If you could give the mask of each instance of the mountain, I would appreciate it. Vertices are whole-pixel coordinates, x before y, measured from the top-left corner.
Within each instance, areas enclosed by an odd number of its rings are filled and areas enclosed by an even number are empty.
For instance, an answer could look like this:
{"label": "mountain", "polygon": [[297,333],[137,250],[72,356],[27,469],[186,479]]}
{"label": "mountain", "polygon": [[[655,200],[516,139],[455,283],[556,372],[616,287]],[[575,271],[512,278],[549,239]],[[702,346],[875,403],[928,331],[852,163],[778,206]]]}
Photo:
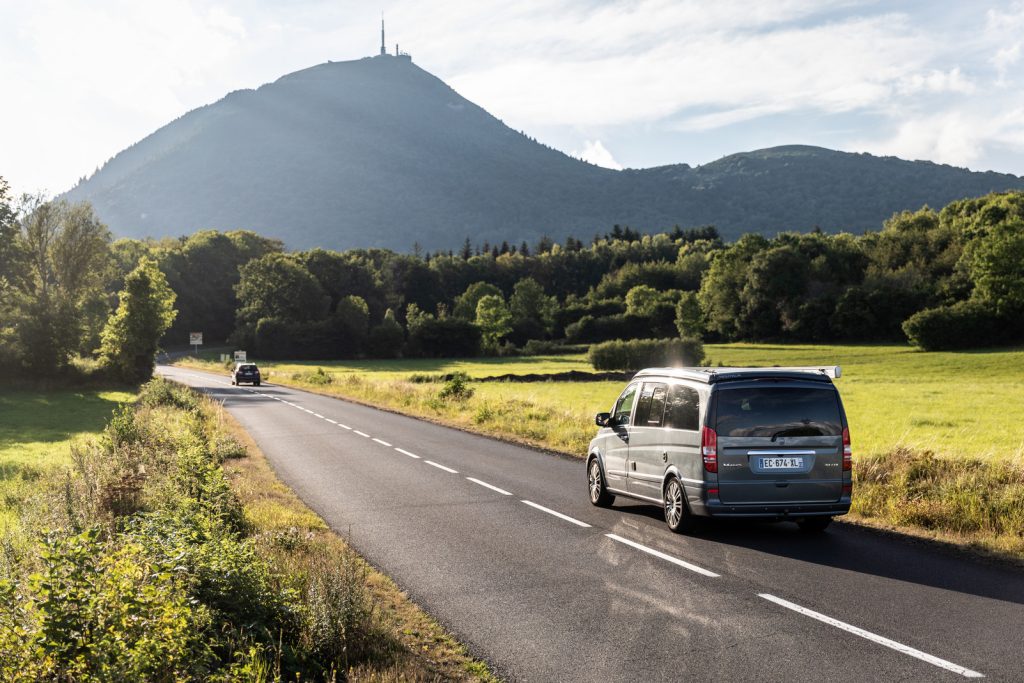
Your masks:
{"label": "mountain", "polygon": [[546,234],[560,241],[569,235],[586,238],[620,223],[644,231],[715,224],[726,239],[751,231],[805,230],[818,227],[828,231],[876,229],[893,212],[1011,188],[1024,188],[1024,177],[803,146],[786,146],[732,155],[701,166],[675,165],[639,170],[612,171],[577,160],[514,131],[405,57],[380,56],[354,61],[323,64],[287,75],[258,89],[234,91],[216,103],[193,110],[125,150],[65,195],[72,201],[89,200],[114,232],[122,236],[176,236],[207,228],[245,228],[283,239],[291,248],[385,247],[407,252],[415,242],[430,250],[457,248],[468,235],[474,243],[535,241]]}

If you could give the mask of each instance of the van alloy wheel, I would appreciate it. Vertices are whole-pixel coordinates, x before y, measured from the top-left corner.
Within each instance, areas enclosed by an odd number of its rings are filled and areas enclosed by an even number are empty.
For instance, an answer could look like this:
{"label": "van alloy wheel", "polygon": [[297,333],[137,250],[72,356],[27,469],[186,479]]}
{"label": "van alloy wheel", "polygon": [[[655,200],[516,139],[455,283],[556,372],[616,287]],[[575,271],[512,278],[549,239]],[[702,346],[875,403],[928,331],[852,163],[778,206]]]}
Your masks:
{"label": "van alloy wheel", "polygon": [[614,496],[607,491],[602,474],[600,464],[596,457],[591,459],[588,469],[588,485],[591,503],[596,506],[603,507],[610,506],[614,500]]}
{"label": "van alloy wheel", "polygon": [[687,508],[684,498],[683,488],[678,479],[673,477],[665,487],[664,498],[664,509],[666,522],[672,532],[683,533],[692,530],[694,521]]}

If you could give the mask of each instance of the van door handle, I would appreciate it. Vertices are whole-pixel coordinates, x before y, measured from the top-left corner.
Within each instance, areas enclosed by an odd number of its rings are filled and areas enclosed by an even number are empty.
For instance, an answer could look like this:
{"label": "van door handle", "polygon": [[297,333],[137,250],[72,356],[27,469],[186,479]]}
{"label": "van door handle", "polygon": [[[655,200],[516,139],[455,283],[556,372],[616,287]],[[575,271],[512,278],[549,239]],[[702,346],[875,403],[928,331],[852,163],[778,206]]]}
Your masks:
{"label": "van door handle", "polygon": [[667,451],[663,451],[662,454],[662,456],[663,462],[667,462],[668,456],[668,455]]}

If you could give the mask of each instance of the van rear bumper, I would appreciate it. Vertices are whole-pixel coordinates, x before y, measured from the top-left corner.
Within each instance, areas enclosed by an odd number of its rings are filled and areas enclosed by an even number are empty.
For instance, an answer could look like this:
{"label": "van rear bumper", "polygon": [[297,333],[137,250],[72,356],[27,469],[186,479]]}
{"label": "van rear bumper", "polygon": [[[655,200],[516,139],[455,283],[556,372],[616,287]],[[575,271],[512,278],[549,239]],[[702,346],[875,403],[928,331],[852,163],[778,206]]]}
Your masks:
{"label": "van rear bumper", "polygon": [[705,511],[708,516],[715,517],[754,518],[783,520],[815,516],[836,516],[848,513],[851,505],[849,497],[833,503],[822,503],[792,504],[786,503],[774,504],[727,504],[717,500],[706,500],[705,505]]}

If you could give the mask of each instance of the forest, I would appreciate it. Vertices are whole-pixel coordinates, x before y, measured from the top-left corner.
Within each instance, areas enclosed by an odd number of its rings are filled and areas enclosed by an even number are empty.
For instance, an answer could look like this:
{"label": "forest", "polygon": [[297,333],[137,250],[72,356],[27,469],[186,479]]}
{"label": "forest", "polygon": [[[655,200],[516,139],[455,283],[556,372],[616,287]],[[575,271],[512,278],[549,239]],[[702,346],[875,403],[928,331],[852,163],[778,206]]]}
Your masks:
{"label": "forest", "polygon": [[150,277],[165,281],[177,315],[164,311],[161,343],[165,348],[185,347],[191,331],[203,331],[206,345],[232,345],[260,358],[448,357],[529,354],[613,340],[690,338],[708,341],[837,342],[907,341],[926,350],[975,348],[1020,343],[1024,336],[1024,192],[1007,192],[956,201],[939,210],[927,208],[895,214],[878,229],[864,234],[782,233],[772,238],[752,233],[726,244],[713,226],[644,235],[621,225],[586,242],[572,237],[559,244],[546,237],[535,244],[474,244],[468,238],[459,251],[425,253],[416,245],[406,254],[381,249],[285,251],[282,242],[246,231],[203,231],[174,240],[114,240],[87,205],[42,200],[16,202],[0,184],[0,363],[15,371],[54,373],[111,360],[112,326],[131,274],[148,265]]}

